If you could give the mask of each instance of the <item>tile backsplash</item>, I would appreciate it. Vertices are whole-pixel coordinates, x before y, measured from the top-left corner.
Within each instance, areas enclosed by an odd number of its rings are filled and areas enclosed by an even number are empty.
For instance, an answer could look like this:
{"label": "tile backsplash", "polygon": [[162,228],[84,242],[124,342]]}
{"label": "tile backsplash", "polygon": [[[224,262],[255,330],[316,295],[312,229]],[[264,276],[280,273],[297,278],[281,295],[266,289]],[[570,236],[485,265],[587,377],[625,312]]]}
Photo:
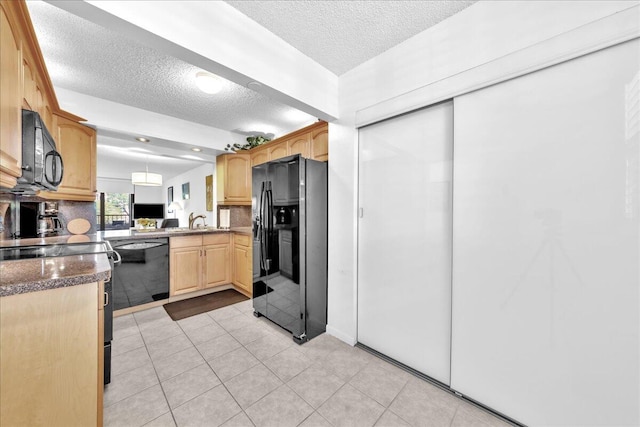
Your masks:
{"label": "tile backsplash", "polygon": [[[0,193],[0,216],[2,216],[3,229],[0,233],[0,239],[4,240],[14,238],[14,234],[17,230],[15,222],[18,214],[17,210],[21,202],[43,202],[47,200],[34,196],[20,196],[9,193]],[[89,221],[91,227],[88,233],[95,233],[97,230],[97,223],[95,206],[94,202],[66,201],[62,200],[58,202],[58,217],[63,221],[64,229],[58,232],[59,235],[66,235],[71,234],[66,230],[66,225],[70,221],[77,218],[83,218]]]}
{"label": "tile backsplash", "polygon": [[66,229],[66,225],[71,220],[79,218],[85,218],[91,225],[91,229],[86,233],[89,234],[97,232],[97,226],[96,211],[94,202],[61,201],[59,203],[59,217],[63,222],[65,229],[58,234],[65,235],[71,234]]}
{"label": "tile backsplash", "polygon": [[230,209],[230,227],[248,227],[252,226],[251,211],[251,206],[217,206],[217,224],[220,224],[220,209]]}

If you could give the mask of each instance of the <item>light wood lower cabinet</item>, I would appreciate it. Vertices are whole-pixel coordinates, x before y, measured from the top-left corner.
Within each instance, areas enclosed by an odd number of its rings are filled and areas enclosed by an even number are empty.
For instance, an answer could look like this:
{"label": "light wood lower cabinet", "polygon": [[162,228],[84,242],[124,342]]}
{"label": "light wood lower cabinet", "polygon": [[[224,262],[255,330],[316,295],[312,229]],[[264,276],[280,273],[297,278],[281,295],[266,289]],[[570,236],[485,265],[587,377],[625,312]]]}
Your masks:
{"label": "light wood lower cabinet", "polygon": [[248,296],[252,295],[253,282],[252,279],[253,274],[252,253],[252,243],[250,235],[240,234],[234,234],[233,259],[233,284],[242,292]]}
{"label": "light wood lower cabinet", "polygon": [[227,235],[226,243],[211,244],[203,246],[204,260],[204,277],[203,288],[209,288],[230,283],[230,270],[231,272],[230,263],[231,265],[230,253],[229,236]]}
{"label": "light wood lower cabinet", "polygon": [[62,426],[102,426],[103,353],[104,349],[103,328],[103,282],[86,284],[15,295],[0,298],[0,409],[0,426],[30,426],[39,425]]}
{"label": "light wood lower cabinet", "polygon": [[230,235],[226,233],[216,233],[212,234],[183,236],[170,238],[170,296],[174,296],[231,283],[230,272]]}

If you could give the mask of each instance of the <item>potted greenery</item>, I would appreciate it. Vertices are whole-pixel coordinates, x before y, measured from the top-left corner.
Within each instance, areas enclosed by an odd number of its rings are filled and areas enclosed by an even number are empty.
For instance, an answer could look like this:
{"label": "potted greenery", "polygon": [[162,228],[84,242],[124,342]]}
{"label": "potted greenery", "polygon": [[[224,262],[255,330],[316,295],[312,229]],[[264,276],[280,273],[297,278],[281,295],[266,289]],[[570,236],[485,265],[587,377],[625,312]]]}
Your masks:
{"label": "potted greenery", "polygon": [[246,138],[247,143],[241,145],[237,143],[229,144],[225,147],[225,151],[229,151],[248,150],[254,148],[267,142],[271,142],[271,139],[266,137],[260,136],[250,136]]}

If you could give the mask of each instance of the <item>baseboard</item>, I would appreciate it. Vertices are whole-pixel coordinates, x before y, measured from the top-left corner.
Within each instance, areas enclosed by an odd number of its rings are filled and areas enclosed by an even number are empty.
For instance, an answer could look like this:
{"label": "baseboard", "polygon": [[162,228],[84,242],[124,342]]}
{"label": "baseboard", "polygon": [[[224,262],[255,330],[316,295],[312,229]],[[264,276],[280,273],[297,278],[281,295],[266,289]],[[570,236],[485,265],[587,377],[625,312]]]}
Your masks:
{"label": "baseboard", "polygon": [[117,310],[114,310],[113,315],[115,317],[117,317],[137,312],[164,305],[169,302],[169,299],[163,299],[144,304]]}
{"label": "baseboard", "polygon": [[327,325],[326,329],[326,333],[352,346],[354,346],[357,342],[357,340],[353,337],[347,334],[346,334],[339,330],[329,325]]}
{"label": "baseboard", "polygon": [[201,290],[182,294],[178,295],[170,296],[168,302],[174,302],[182,300],[200,296],[235,288],[232,284],[225,284],[227,285],[222,285],[211,288]]}

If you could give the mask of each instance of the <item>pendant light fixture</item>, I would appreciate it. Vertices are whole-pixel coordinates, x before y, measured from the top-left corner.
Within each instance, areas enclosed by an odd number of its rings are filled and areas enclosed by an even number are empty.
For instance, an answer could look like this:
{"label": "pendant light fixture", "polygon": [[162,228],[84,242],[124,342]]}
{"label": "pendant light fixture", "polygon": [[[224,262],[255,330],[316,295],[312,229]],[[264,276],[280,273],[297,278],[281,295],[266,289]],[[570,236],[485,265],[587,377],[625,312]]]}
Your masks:
{"label": "pendant light fixture", "polygon": [[152,173],[148,172],[148,165],[146,165],[146,170],[143,172],[132,172],[131,176],[131,180],[133,185],[146,186],[162,186],[162,175],[156,173]]}

